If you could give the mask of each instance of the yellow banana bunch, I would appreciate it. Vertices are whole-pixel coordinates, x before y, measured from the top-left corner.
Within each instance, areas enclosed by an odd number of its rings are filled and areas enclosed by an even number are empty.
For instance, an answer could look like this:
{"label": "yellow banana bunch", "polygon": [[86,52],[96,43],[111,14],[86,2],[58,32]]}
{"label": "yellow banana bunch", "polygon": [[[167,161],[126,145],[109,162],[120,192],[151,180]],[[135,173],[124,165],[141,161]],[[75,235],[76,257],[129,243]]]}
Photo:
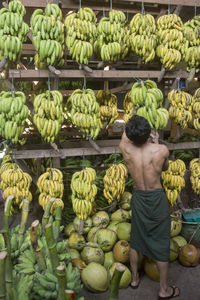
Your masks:
{"label": "yellow banana bunch", "polygon": [[72,197],[72,201],[73,209],[79,219],[84,220],[86,220],[90,215],[92,211],[93,206],[97,192],[97,187],[94,183],[94,181],[96,177],[96,171],[92,168],[86,168],[82,170],[73,174],[71,181]]}
{"label": "yellow banana bunch", "polygon": [[92,139],[96,139],[99,133],[102,126],[100,118],[100,112],[99,105],[96,99],[94,92],[90,89],[80,90],[82,89],[76,89],[69,98],[67,104],[68,109],[70,109],[70,115],[73,125],[77,126],[80,130],[82,133],[84,138],[88,139],[90,135]]}
{"label": "yellow banana bunch", "polygon": [[0,177],[1,175],[4,171],[5,171],[9,169],[16,169],[20,167],[15,163],[12,163],[12,159],[9,153],[5,155],[4,155],[1,163],[0,172]]}
{"label": "yellow banana bunch", "polygon": [[60,129],[64,120],[64,116],[62,104],[63,99],[62,95],[59,91],[53,90],[55,91],[47,91],[44,93],[37,95],[34,100],[34,105],[35,113],[33,117],[33,121],[44,140],[48,142],[53,142],[57,136]]}
{"label": "yellow banana bunch", "polygon": [[13,143],[17,143],[24,130],[26,120],[29,114],[29,110],[27,106],[25,105],[26,101],[26,97],[24,93],[20,91],[14,92],[8,92],[2,91],[0,94],[0,135],[4,137],[5,139],[9,140]]}
{"label": "yellow banana bunch", "polygon": [[15,0],[9,2],[8,8],[2,8],[0,11],[0,52],[3,57],[12,62],[18,62],[20,58],[22,50],[22,44],[26,41],[29,30],[29,26],[23,21],[23,19],[26,13],[25,7],[22,5],[21,1]]}
{"label": "yellow banana bunch", "polygon": [[124,99],[123,103],[124,113],[123,118],[125,122],[126,124],[132,116],[133,116],[135,108],[130,96],[130,92],[127,92]]}
{"label": "yellow banana bunch", "polygon": [[117,105],[117,99],[116,95],[112,94],[109,90],[103,91],[105,90],[99,90],[96,95],[97,102],[99,103],[100,107],[100,114],[101,122],[103,123],[107,123],[106,129],[110,124],[114,123],[118,116]]}
{"label": "yellow banana bunch", "polygon": [[136,114],[143,117],[147,119],[152,129],[153,128],[157,129],[162,129],[166,127],[168,122],[169,117],[169,113],[166,109],[162,107],[163,97],[162,90],[158,89],[157,85],[154,81],[150,80],[145,80],[147,81],[142,81],[134,83],[131,89],[130,96],[131,100],[133,104],[137,109],[137,110]]}
{"label": "yellow banana bunch", "polygon": [[109,17],[102,17],[97,26],[97,38],[94,44],[94,51],[96,55],[104,61],[110,61],[115,62],[126,57],[129,52],[129,33],[130,31],[127,25],[126,15],[121,11],[115,10],[109,11]]}
{"label": "yellow banana bunch", "polygon": [[193,107],[192,107],[194,115],[193,123],[194,127],[196,130],[200,130],[200,88],[196,90],[194,95],[193,98]]}
{"label": "yellow banana bunch", "polygon": [[39,204],[43,207],[44,211],[48,202],[52,197],[56,198],[56,199],[53,204],[51,209],[51,213],[54,214],[55,210],[56,207],[59,206],[64,207],[64,204],[62,200],[64,189],[63,179],[63,175],[61,171],[55,168],[47,168],[46,172],[41,175],[38,179],[37,185],[40,191],[39,200],[38,198]]}
{"label": "yellow banana bunch", "polygon": [[190,163],[190,168],[191,174],[190,179],[192,186],[192,187],[194,191],[197,195],[200,195],[200,159],[198,158],[193,159]]}
{"label": "yellow banana bunch", "polygon": [[158,45],[156,51],[156,53],[165,69],[173,69],[176,65],[178,63],[181,61],[181,53],[183,45],[183,34],[182,32],[183,24],[180,17],[175,14],[170,14],[168,15],[160,16],[157,22],[157,37]]}
{"label": "yellow banana bunch", "polygon": [[94,42],[96,38],[96,16],[92,9],[87,7],[83,8],[80,8],[76,14],[75,12],[68,15],[67,16],[64,23],[65,24],[66,38],[65,42],[70,54],[73,57],[71,58],[83,64],[88,64],[89,60],[93,54],[93,48]]}
{"label": "yellow banana bunch", "polygon": [[156,41],[156,27],[155,20],[153,16],[149,14],[143,15],[140,13],[136,13],[138,14],[134,15],[131,21],[129,26],[131,35],[130,36],[130,40],[131,48],[134,53],[135,51],[137,55],[141,56],[142,60],[145,64],[152,61],[155,57]]}
{"label": "yellow banana bunch", "polygon": [[180,89],[176,90],[173,89],[168,95],[168,99],[170,104],[169,113],[170,117],[173,118],[174,122],[179,125],[183,128],[187,128],[189,123],[191,123],[192,119],[192,117],[193,97],[188,93],[181,90]]}
{"label": "yellow banana bunch", "polygon": [[109,204],[116,200],[119,202],[122,195],[125,189],[125,184],[128,173],[128,171],[125,165],[121,163],[119,164],[112,164],[110,168],[106,170],[106,173],[103,179],[104,181],[104,188],[103,193]]}
{"label": "yellow banana bunch", "polygon": [[62,21],[62,13],[58,5],[49,3],[46,7],[44,12],[42,9],[36,9],[33,13],[31,17],[30,23],[33,36],[33,44],[37,52],[37,53],[34,59],[36,67],[39,69],[42,69],[49,65],[60,67],[64,66],[64,54],[65,46],[64,31],[64,27]]}
{"label": "yellow banana bunch", "polygon": [[164,187],[167,197],[171,205],[174,206],[179,195],[181,191],[181,189],[185,187],[185,183],[184,176],[186,169],[185,163],[182,160],[178,159],[174,161],[169,160],[169,169],[163,172],[162,173],[163,187]]}

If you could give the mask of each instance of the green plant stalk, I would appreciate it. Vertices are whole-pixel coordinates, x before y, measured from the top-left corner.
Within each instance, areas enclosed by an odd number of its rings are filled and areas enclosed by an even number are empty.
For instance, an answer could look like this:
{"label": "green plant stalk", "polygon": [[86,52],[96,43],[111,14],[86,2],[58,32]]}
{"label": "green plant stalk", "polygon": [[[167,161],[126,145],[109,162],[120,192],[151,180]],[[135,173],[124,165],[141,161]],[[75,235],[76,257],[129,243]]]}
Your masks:
{"label": "green plant stalk", "polygon": [[58,280],[58,295],[57,300],[65,300],[65,291],[67,283],[66,280],[66,267],[63,265],[61,265],[56,268],[56,272]]}
{"label": "green plant stalk", "polygon": [[65,298],[63,299],[68,300],[75,300],[76,299],[74,291],[70,290],[65,290]]}
{"label": "green plant stalk", "polygon": [[60,226],[62,218],[62,207],[58,206],[60,207],[56,207],[55,214],[55,221],[53,227],[54,237],[57,241],[59,234],[60,230]]}
{"label": "green plant stalk", "polygon": [[125,271],[125,266],[121,265],[120,265],[115,268],[113,276],[111,280],[109,291],[109,300],[118,300],[119,288],[120,280],[122,276],[124,271]]}
{"label": "green plant stalk", "polygon": [[5,268],[7,252],[6,251],[2,251],[1,253],[0,251],[0,300],[5,300],[6,298],[6,291],[5,274]]}
{"label": "green plant stalk", "polygon": [[58,255],[56,246],[56,242],[53,235],[52,224],[47,224],[44,229],[45,229],[45,236],[47,244],[48,249],[50,254],[51,264],[52,262],[52,267],[55,273],[57,266],[58,268],[59,262]]}
{"label": "green plant stalk", "polygon": [[42,218],[42,225],[44,230],[45,226],[46,224],[47,226],[49,219],[50,215],[50,211],[53,204],[55,200],[55,198],[53,197],[51,198],[50,199],[47,204]]}
{"label": "green plant stalk", "polygon": [[22,212],[21,221],[20,225],[19,234],[22,234],[23,235],[25,231],[25,228],[27,221],[29,209],[29,201],[25,199],[23,201]]}

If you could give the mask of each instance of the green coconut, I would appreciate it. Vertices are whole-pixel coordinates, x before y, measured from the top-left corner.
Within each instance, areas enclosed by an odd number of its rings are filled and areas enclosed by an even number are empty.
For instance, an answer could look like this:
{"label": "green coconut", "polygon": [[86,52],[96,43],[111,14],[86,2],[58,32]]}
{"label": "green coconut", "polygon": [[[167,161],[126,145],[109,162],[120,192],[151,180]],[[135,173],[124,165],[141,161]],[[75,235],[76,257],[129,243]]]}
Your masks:
{"label": "green coconut", "polygon": [[76,232],[74,232],[69,236],[68,241],[68,246],[71,248],[78,250],[82,250],[85,245],[85,238],[81,235],[80,235]]}
{"label": "green coconut", "polygon": [[111,221],[109,225],[108,224],[107,229],[108,229],[112,230],[117,233],[118,225],[121,223],[118,221]]}
{"label": "green coconut", "polygon": [[113,213],[112,212],[111,219],[113,221],[125,222],[129,220],[130,220],[130,215],[128,211],[122,209],[118,209],[118,210]]}
{"label": "green coconut", "polygon": [[81,259],[87,264],[89,264],[91,262],[96,262],[102,264],[104,263],[104,253],[103,251],[97,243],[92,242],[88,242],[84,248],[83,249],[81,253]]}
{"label": "green coconut", "polygon": [[98,226],[96,227],[101,226],[102,228],[106,228],[108,226],[110,219],[108,214],[104,211],[100,211],[98,212],[92,216],[93,227],[94,226]]}
{"label": "green coconut", "polygon": [[68,238],[71,234],[71,233],[76,232],[76,230],[72,221],[71,223],[67,224],[65,228],[65,233]]}
{"label": "green coconut", "polygon": [[87,238],[88,241],[95,242],[96,244],[97,240],[97,233],[99,229],[100,231],[100,228],[98,227],[92,227],[88,233]]}
{"label": "green coconut", "polygon": [[186,239],[182,236],[179,235],[172,238],[172,240],[173,240],[178,244],[179,248],[181,248],[187,244],[187,243]]}
{"label": "green coconut", "polygon": [[130,241],[131,228],[131,224],[127,222],[123,222],[119,224],[117,230],[117,235],[119,240],[123,240]]}
{"label": "green coconut", "polygon": [[131,208],[131,204],[132,194],[129,192],[125,191],[122,195],[120,201],[120,203],[119,204],[122,209],[126,210],[130,210]]}
{"label": "green coconut", "polygon": [[175,261],[178,257],[179,253],[179,247],[177,243],[172,239],[170,239],[170,262],[171,262]]}
{"label": "green coconut", "polygon": [[115,262],[113,252],[111,251],[107,252],[106,251],[104,258],[104,266],[106,269],[110,269],[110,268],[113,264]]}
{"label": "green coconut", "polygon": [[70,256],[72,260],[77,258],[80,259],[80,252],[79,254],[78,250],[72,248],[68,248],[70,249],[67,249],[70,254]]}
{"label": "green coconut", "polygon": [[[87,234],[92,227],[92,220],[89,216],[84,222],[83,230],[83,234]],[[81,220],[77,217],[75,217],[74,221],[73,219],[73,224],[76,231],[79,232],[80,224],[81,224]]]}
{"label": "green coconut", "polygon": [[105,228],[106,229],[100,229],[97,234],[97,242],[100,246],[102,250],[106,252],[111,251],[114,245],[117,241],[117,234],[113,231],[109,229]]}
{"label": "green coconut", "polygon": [[[124,266],[125,266],[125,271],[124,271],[120,281],[119,287],[120,289],[124,289],[128,287],[131,282],[132,278],[131,272],[127,266],[124,265]],[[111,279],[114,273],[114,269],[115,271],[116,266],[121,265],[123,265],[123,264],[119,263],[120,262],[115,262],[112,266],[109,271]]]}

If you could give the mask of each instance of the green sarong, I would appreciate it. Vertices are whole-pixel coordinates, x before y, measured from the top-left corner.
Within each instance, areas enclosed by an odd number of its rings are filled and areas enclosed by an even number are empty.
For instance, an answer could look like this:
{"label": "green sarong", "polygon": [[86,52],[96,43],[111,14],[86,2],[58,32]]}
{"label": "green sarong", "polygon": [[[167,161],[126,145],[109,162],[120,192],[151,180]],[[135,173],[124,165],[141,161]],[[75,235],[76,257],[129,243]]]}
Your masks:
{"label": "green sarong", "polygon": [[131,202],[132,211],[131,232],[130,246],[138,252],[140,252],[147,257],[155,259],[162,262],[166,262],[169,260],[170,244],[170,217],[169,206],[167,198],[164,189],[156,189],[152,191],[136,190],[138,189],[134,190]]}

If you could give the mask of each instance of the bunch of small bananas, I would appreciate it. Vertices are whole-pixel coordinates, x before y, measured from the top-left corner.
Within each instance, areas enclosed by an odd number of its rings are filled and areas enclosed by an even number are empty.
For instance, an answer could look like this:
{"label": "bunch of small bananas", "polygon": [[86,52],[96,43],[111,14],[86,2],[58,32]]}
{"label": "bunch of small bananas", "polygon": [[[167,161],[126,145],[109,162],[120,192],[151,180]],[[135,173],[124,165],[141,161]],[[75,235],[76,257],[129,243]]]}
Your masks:
{"label": "bunch of small bananas", "polygon": [[147,81],[142,81],[134,83],[131,89],[130,96],[134,106],[138,109],[137,110],[136,114],[143,117],[147,119],[152,129],[153,128],[157,129],[162,129],[166,127],[168,122],[169,116],[168,111],[164,108],[162,107],[163,97],[162,90],[158,89],[157,85],[154,81],[150,80],[145,80]]}
{"label": "bunch of small bananas", "polygon": [[173,69],[176,65],[178,63],[181,61],[181,52],[183,45],[183,35],[182,31],[183,25],[181,18],[178,15],[174,14],[170,14],[159,17],[159,18],[157,22],[157,36],[158,46],[156,52],[156,53],[165,69]]}
{"label": "bunch of small bananas", "polygon": [[71,112],[70,110],[71,119],[72,123],[79,128],[82,133],[84,138],[88,139],[90,135],[92,139],[96,139],[99,133],[102,126],[100,118],[100,112],[99,105],[96,99],[94,92],[90,89],[86,89],[82,90],[80,89],[76,89],[68,99],[68,101],[67,105],[71,106]]}
{"label": "bunch of small bananas", "polygon": [[29,190],[32,180],[31,176],[28,173],[24,172],[18,167],[19,168],[12,169],[8,169],[2,172],[1,174],[1,178],[0,187],[3,191],[3,199],[5,200],[9,197],[7,196],[13,195],[14,197],[13,203],[11,207],[11,213],[13,213],[15,209],[16,206],[20,208],[21,210],[23,203],[23,199],[27,199],[30,203],[32,200],[32,195]]}
{"label": "bunch of small bananas", "polygon": [[185,181],[183,177],[185,173],[186,169],[185,163],[182,160],[178,159],[174,161],[169,160],[169,166],[168,170],[162,172],[163,187],[164,187],[167,197],[171,205],[174,206],[178,197],[178,196],[181,191],[181,190],[185,185]]}
{"label": "bunch of small bananas", "polygon": [[125,122],[126,124],[133,115],[134,113],[134,105],[132,101],[130,96],[130,92],[127,92],[124,99],[123,103],[124,113],[123,118]]}
{"label": "bunch of small bananas", "polygon": [[20,167],[15,163],[12,162],[12,159],[9,152],[8,154],[6,154],[4,155],[1,163],[0,174],[0,175],[5,171],[9,169],[16,169]]}
{"label": "bunch of small bananas", "polygon": [[174,119],[174,122],[181,126],[181,128],[187,128],[189,123],[192,121],[192,116],[193,98],[190,94],[179,89],[175,90],[173,89],[168,95],[168,99],[170,104],[169,113],[170,117]]}
{"label": "bunch of small bananas", "polygon": [[183,26],[184,46],[183,44],[182,50],[182,54],[183,58],[187,64],[187,70],[189,71],[194,68],[197,73],[199,71],[200,59],[200,40],[199,33],[200,21],[199,16],[195,16],[194,18],[186,22]]}
{"label": "bunch of small bananas", "polygon": [[64,207],[64,204],[62,200],[64,188],[63,179],[63,175],[61,171],[55,168],[47,168],[46,172],[44,173],[38,178],[37,185],[40,191],[39,200],[38,198],[39,203],[43,208],[45,210],[47,204],[51,197],[52,198],[56,198],[51,208],[51,213],[54,214],[55,212],[55,208],[59,206]]}
{"label": "bunch of small bananas", "polygon": [[96,98],[100,106],[100,116],[102,124],[105,123],[107,123],[106,129],[110,124],[114,123],[118,116],[117,105],[117,99],[116,95],[112,94],[109,90],[103,91],[105,90],[99,90],[96,95]]}
{"label": "bunch of small bananas", "polygon": [[137,55],[141,56],[142,60],[145,64],[152,61],[155,57],[156,41],[156,27],[155,20],[153,16],[149,14],[143,15],[140,13],[136,13],[138,14],[134,15],[130,23],[130,30],[131,34],[130,37],[130,41],[131,47],[133,52],[136,52]]}
{"label": "bunch of small bananas", "polygon": [[37,127],[42,137],[43,137],[45,141],[49,142],[53,142],[58,134],[64,120],[63,108],[62,106],[63,98],[62,94],[58,91],[54,90],[55,91],[47,91],[44,93],[37,95],[34,100],[34,105],[35,113],[33,117],[33,121],[34,123]]}
{"label": "bunch of small bananas", "polygon": [[42,9],[36,9],[33,13],[31,17],[30,23],[33,36],[33,44],[37,52],[38,52],[35,57],[35,64],[37,68],[44,68],[49,65],[61,67],[64,65],[64,52],[65,48],[64,39],[64,27],[62,21],[62,13],[58,5],[49,3],[46,7],[44,12]]}
{"label": "bunch of small bananas", "polygon": [[190,179],[192,186],[192,187],[194,191],[197,195],[200,195],[200,159],[198,158],[194,158],[196,159],[191,160],[190,164],[190,168],[191,174]]}
{"label": "bunch of small bananas", "polygon": [[26,11],[24,7],[21,2],[22,1],[14,0],[9,2],[8,9],[3,7],[0,11],[0,52],[2,56],[10,61],[14,62],[18,62],[21,55],[23,42],[25,42],[27,37],[27,33],[29,32],[29,27],[23,20],[24,15],[25,17]]}
{"label": "bunch of small bananas", "polygon": [[200,129],[200,88],[196,90],[195,93],[193,97],[193,108],[192,108],[194,113],[194,117],[193,122],[194,128],[198,130]]}
{"label": "bunch of small bananas", "polygon": [[125,189],[125,183],[128,173],[128,171],[125,165],[121,163],[117,164],[112,164],[110,168],[106,170],[106,173],[103,179],[104,181],[104,189],[103,191],[104,195],[110,205],[113,201],[120,201],[121,196],[123,193]]}
{"label": "bunch of small bananas", "polygon": [[71,180],[72,197],[72,201],[73,209],[77,216],[80,220],[86,220],[90,215],[92,211],[94,200],[95,202],[95,197],[97,193],[97,187],[94,183],[94,181],[96,177],[96,171],[92,168],[86,168],[81,171],[77,172],[74,173]]}
{"label": "bunch of small bananas", "polygon": [[66,18],[64,24],[65,24],[66,38],[66,45],[72,58],[78,62],[84,64],[88,64],[89,60],[93,54],[93,45],[96,38],[96,16],[92,9],[86,7],[84,8],[80,8],[78,12],[69,14]]}
{"label": "bunch of small bananas", "polygon": [[6,92],[2,91],[0,94],[0,125],[1,123],[0,130],[0,135],[4,137],[5,139],[9,140],[13,143],[17,143],[24,130],[25,123],[27,118],[29,114],[29,110],[27,106],[25,105],[26,101],[26,97],[24,93],[19,91],[15,92]]}
{"label": "bunch of small bananas", "polygon": [[121,11],[115,10],[111,10],[109,13],[109,17],[103,17],[99,22],[97,26],[98,37],[94,44],[94,51],[96,55],[104,61],[110,61],[115,62],[126,57],[129,51],[129,29],[126,23],[127,23],[125,14]]}

